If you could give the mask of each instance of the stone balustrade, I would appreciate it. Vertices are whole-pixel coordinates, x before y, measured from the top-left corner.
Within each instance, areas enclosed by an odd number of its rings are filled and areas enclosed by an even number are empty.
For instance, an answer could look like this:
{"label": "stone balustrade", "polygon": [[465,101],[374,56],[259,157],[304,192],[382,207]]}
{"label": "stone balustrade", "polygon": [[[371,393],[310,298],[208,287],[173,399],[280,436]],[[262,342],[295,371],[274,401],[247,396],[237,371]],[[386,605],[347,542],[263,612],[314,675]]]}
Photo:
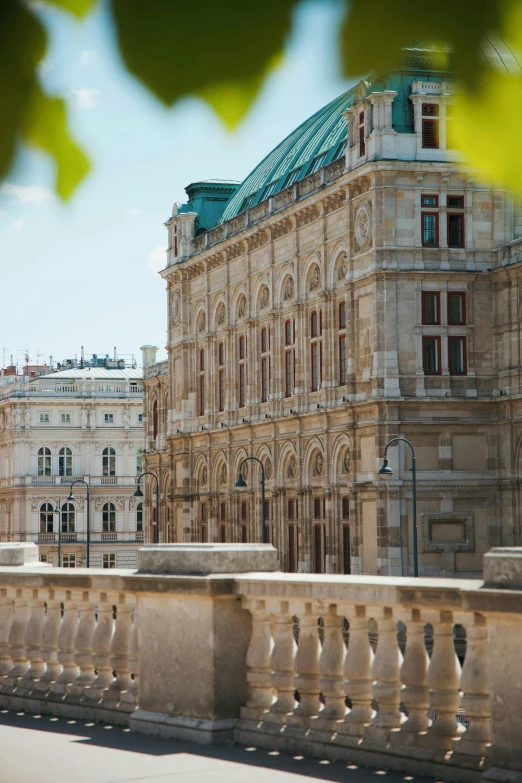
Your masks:
{"label": "stone balustrade", "polygon": [[498,780],[514,783],[522,779],[522,701],[519,694],[522,681],[522,550],[493,550],[485,557],[485,581],[378,577],[352,577],[277,573],[277,552],[269,545],[145,545],[139,552],[139,571],[68,570],[51,568],[37,562],[37,547],[30,544],[0,544],[0,706],[128,725],[136,731],[204,742],[220,742],[230,738],[243,744],[458,781]]}

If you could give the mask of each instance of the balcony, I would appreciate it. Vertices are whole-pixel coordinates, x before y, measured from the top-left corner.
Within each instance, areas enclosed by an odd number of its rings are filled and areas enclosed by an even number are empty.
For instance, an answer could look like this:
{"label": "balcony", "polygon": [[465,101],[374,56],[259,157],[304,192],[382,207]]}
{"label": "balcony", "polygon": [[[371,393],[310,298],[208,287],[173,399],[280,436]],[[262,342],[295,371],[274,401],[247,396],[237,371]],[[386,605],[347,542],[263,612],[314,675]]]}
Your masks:
{"label": "balcony", "polygon": [[[492,550],[485,558],[485,582],[471,580],[294,574],[277,572],[277,552],[269,545],[147,545],[139,550],[139,571],[60,570],[37,564],[35,546],[3,544],[0,548],[0,697],[3,708],[127,726],[137,732],[205,743],[234,742],[255,749],[304,756],[465,783],[483,780],[518,781],[522,772],[522,713],[519,684],[522,680],[522,549]],[[455,652],[455,628],[464,644]]]}
{"label": "balcony", "polygon": [[38,533],[38,543],[45,544],[53,543],[56,541],[57,535],[58,534],[52,533]]}
{"label": "balcony", "polygon": [[86,475],[74,476],[29,476],[29,475],[3,481],[11,483],[0,483],[0,487],[7,486],[68,486],[77,480],[84,480],[91,486],[106,486],[110,485],[127,486],[131,487],[136,484],[137,480],[135,475],[129,476],[124,475],[112,476],[90,476]]}
{"label": "balcony", "polygon": [[118,536],[117,532],[113,531],[114,532],[102,532],[101,535],[101,541],[103,542],[112,541],[116,541],[118,540]]}

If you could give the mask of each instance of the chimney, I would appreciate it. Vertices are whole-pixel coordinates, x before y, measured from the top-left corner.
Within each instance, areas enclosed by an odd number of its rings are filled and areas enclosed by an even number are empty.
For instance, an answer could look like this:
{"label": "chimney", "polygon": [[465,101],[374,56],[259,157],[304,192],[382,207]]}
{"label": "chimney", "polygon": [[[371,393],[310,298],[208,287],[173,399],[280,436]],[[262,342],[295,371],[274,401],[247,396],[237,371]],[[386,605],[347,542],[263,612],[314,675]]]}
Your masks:
{"label": "chimney", "polygon": [[142,356],[143,372],[145,370],[156,362],[156,357],[158,349],[159,350],[157,346],[147,345],[141,346]]}

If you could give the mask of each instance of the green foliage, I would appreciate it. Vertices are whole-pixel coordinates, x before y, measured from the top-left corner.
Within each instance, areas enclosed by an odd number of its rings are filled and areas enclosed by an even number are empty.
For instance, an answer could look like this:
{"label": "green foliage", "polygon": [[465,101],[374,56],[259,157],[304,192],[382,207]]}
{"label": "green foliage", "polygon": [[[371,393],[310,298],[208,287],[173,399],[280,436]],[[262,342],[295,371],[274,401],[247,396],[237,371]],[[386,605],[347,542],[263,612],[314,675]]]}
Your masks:
{"label": "green foliage", "polygon": [[[522,51],[522,1],[516,0],[381,0],[346,0],[347,13],[340,32],[340,52],[345,76],[352,77],[384,72],[400,64],[402,47],[438,43],[445,64],[450,61],[461,90],[455,121],[455,141],[472,167],[489,180],[522,192],[522,161],[518,153],[522,98],[522,70],[514,58],[515,68],[511,72],[494,70],[481,51],[484,38],[508,40],[514,51]],[[229,128],[235,127],[249,109],[270,70],[280,61],[298,0],[267,0],[254,4],[239,0],[200,0],[196,3],[174,0],[109,0],[120,52],[128,70],[168,107],[185,95],[198,95],[211,104]],[[0,0],[0,99],[2,103],[2,122],[0,126],[0,179],[8,172],[21,139],[47,152],[56,162],[58,194],[66,200],[89,169],[87,159],[68,133],[66,107],[61,99],[46,95],[39,84],[37,67],[46,53],[47,32],[34,10],[23,0]],[[98,0],[46,0],[47,4],[80,18],[91,10]]]}

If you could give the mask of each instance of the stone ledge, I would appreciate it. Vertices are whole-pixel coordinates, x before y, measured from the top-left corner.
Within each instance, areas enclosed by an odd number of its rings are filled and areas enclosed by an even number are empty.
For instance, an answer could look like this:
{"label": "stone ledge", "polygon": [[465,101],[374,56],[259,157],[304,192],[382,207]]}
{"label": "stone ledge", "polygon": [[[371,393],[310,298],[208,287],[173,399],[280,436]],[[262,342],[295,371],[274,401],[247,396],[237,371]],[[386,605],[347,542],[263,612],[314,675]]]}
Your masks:
{"label": "stone ledge", "polygon": [[29,542],[9,542],[0,544],[0,567],[16,567],[23,566],[40,567],[49,568],[49,564],[39,562],[39,548],[35,543]]}
{"label": "stone ledge", "polygon": [[278,552],[271,544],[210,544],[196,543],[194,544],[169,544],[145,545],[138,551],[138,574],[203,575],[279,571]]}
{"label": "stone ledge", "polygon": [[235,719],[225,720],[210,720],[198,719],[181,716],[171,716],[153,712],[137,710],[130,717],[129,724],[130,728],[137,733],[211,745],[217,744],[232,743],[234,730],[237,722]]}
{"label": "stone ledge", "polygon": [[484,587],[495,588],[522,589],[522,547],[497,547],[492,549],[484,555]]}

